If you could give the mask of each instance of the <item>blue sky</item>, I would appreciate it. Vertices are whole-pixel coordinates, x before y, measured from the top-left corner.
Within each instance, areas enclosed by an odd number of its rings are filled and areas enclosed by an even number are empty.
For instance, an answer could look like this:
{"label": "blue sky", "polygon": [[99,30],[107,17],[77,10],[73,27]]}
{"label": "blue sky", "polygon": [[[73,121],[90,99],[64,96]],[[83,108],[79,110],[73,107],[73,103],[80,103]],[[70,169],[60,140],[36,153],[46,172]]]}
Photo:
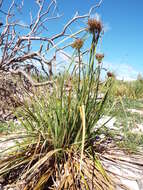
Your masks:
{"label": "blue sky", "polygon": [[[121,78],[128,79],[135,78],[138,73],[139,72],[143,74],[143,0],[103,0],[103,4],[101,6],[97,11],[104,23],[107,28],[107,31],[104,36],[102,45],[101,49],[105,54],[105,65],[109,67]],[[62,0],[60,7],[65,14],[65,16],[70,17],[77,9],[82,13],[87,12],[90,7],[95,4],[96,0]]]}
{"label": "blue sky", "polygon": [[[97,11],[103,21],[104,24],[107,31],[105,32],[100,50],[105,53],[105,57],[104,62],[105,66],[112,70],[117,74],[118,78],[122,79],[123,78],[128,80],[136,78],[137,74],[139,73],[143,74],[143,57],[142,59],[143,53],[143,0],[103,0],[101,7]],[[57,0],[59,7],[59,12],[64,14],[63,17],[53,23],[49,21],[49,32],[47,35],[54,33],[60,32],[65,23],[73,16],[76,11],[79,11],[79,14],[83,14],[87,13],[91,6],[95,5],[97,1],[95,0]],[[25,0],[24,14],[19,17],[21,21],[25,23],[29,22],[29,15],[28,13],[31,8],[33,13],[36,12],[36,7],[33,6],[35,0]],[[5,0],[6,3],[4,7],[6,9],[10,0]]]}

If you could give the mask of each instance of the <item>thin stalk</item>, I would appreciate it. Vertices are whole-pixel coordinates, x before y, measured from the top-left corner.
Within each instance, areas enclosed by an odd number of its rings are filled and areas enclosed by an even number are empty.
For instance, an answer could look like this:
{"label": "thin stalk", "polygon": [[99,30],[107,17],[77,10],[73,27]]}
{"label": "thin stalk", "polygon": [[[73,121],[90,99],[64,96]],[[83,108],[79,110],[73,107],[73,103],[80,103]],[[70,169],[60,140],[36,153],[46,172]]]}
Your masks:
{"label": "thin stalk", "polygon": [[78,95],[80,92],[80,88],[81,90],[80,86],[80,82],[81,78],[80,73],[81,75],[81,60],[80,53],[80,49],[78,49],[78,53],[79,63],[79,72],[78,85]]}
{"label": "thin stalk", "polygon": [[82,168],[82,164],[84,149],[85,139],[86,131],[85,124],[86,126],[85,113],[85,109],[83,104],[80,108],[80,112],[82,123],[82,130],[83,128],[82,133],[82,143],[81,152],[80,167],[80,173]]}
{"label": "thin stalk", "polygon": [[101,69],[99,64],[97,70],[97,75],[96,82],[97,80],[96,91],[95,89],[96,94],[95,101],[97,99],[99,88],[100,81],[100,77]]}

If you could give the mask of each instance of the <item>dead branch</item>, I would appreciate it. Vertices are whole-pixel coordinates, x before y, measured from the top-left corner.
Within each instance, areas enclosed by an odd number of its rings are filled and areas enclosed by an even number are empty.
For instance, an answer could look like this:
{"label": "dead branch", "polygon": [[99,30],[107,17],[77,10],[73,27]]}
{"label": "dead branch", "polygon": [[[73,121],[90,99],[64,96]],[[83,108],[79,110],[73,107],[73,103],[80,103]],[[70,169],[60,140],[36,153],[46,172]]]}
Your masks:
{"label": "dead branch", "polygon": [[52,85],[53,83],[53,81],[40,82],[38,83],[33,81],[33,80],[30,75],[29,75],[24,71],[20,69],[14,70],[10,69],[10,71],[12,74],[19,75],[21,74],[26,77],[31,84],[31,85],[35,87],[47,85]]}
{"label": "dead branch", "polygon": [[[41,66],[41,72],[44,72],[47,76],[50,81],[54,72],[52,67],[53,63],[56,59],[56,54],[58,49],[59,49],[58,45],[62,37],[63,42],[63,38],[74,38],[78,33],[72,34],[67,34],[67,31],[75,21],[84,19],[85,18],[89,18],[92,13],[94,9],[98,8],[101,4],[102,0],[99,1],[96,5],[91,8],[87,14],[81,15],[77,12],[64,26],[61,32],[52,36],[47,36],[48,26],[48,20],[54,20],[60,18],[63,14],[59,14],[56,0],[51,0],[50,2],[47,0],[37,0],[33,6],[37,7],[37,13],[35,17],[34,17],[32,12],[30,12],[29,24],[27,23],[22,23],[17,17],[18,12],[22,13],[25,1],[21,0],[21,4],[17,4],[17,0],[11,0],[11,4],[8,10],[3,10],[3,4],[7,1],[0,0],[0,14],[5,17],[5,22],[0,24],[0,43],[1,51],[2,55],[0,59],[0,70],[3,71],[10,72],[13,74],[19,74],[24,76],[30,82],[32,86],[38,86],[42,85],[51,84],[51,81],[43,82],[34,82],[30,72],[26,73],[37,66],[34,64],[37,63]],[[52,46],[55,51],[54,55],[49,59],[47,54]],[[40,44],[36,51],[33,51],[33,42]],[[20,34],[18,30],[24,30],[24,34]],[[46,66],[48,66],[48,70],[47,71]],[[26,70],[25,68],[31,68]],[[83,32],[84,30],[78,32]],[[54,44],[56,40],[56,45]]]}

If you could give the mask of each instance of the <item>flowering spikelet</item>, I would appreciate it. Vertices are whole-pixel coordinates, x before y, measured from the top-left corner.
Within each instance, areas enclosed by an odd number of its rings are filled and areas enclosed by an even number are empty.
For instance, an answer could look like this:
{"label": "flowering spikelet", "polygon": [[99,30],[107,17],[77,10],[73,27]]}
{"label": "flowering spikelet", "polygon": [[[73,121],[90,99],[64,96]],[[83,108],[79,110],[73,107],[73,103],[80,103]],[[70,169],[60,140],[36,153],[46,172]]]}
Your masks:
{"label": "flowering spikelet", "polygon": [[107,76],[110,77],[114,77],[114,74],[111,72],[107,72]]}
{"label": "flowering spikelet", "polygon": [[96,54],[96,59],[100,65],[100,62],[101,64],[103,57],[104,59],[104,54]]}
{"label": "flowering spikelet", "polygon": [[84,43],[82,39],[77,39],[72,43],[71,47],[76,49],[79,50],[82,48],[83,44]]}
{"label": "flowering spikelet", "polygon": [[88,28],[89,32],[94,33],[96,32],[99,33],[101,32],[103,27],[101,21],[96,19],[97,18],[92,18],[94,19],[88,19]]}

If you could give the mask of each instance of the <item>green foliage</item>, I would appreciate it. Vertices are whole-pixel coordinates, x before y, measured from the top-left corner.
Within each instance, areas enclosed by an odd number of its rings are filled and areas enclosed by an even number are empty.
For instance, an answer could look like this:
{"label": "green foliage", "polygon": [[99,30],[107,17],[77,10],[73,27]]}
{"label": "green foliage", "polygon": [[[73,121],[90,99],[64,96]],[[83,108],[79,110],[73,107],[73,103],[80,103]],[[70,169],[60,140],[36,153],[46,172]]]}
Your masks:
{"label": "green foliage", "polygon": [[[3,175],[9,179],[12,171],[15,175],[13,182],[20,180],[25,180],[25,189],[42,189],[45,183],[49,189],[52,184],[54,190],[58,184],[58,189],[89,189],[91,185],[94,190],[95,186],[98,189],[112,189],[112,185],[100,163],[96,161],[93,143],[95,140],[96,133],[94,131],[94,126],[104,113],[111,88],[112,82],[112,77],[109,77],[102,86],[100,85],[101,64],[95,65],[96,48],[98,39],[94,33],[90,51],[88,66],[81,67],[81,53],[80,49],[75,49],[79,59],[78,68],[78,73],[74,73],[74,76],[70,74],[69,70],[64,72],[61,76],[54,79],[53,86],[48,89],[44,89],[37,93],[30,99],[26,100],[25,104],[16,111],[19,123],[19,128],[24,132],[23,140],[20,141],[11,154],[11,157],[1,161],[0,164],[0,175]],[[101,99],[98,98],[100,93],[100,88],[105,88],[104,95]],[[22,167],[22,172],[17,177],[17,171]],[[70,173],[67,177],[66,173]],[[94,157],[91,160],[90,157]],[[55,180],[56,186],[54,183]]]}
{"label": "green foliage", "polygon": [[135,152],[133,153],[135,153],[140,150],[138,149],[143,146],[143,135],[138,133],[135,133],[131,132],[128,130],[125,134],[123,141],[119,142],[118,143],[119,146],[123,148],[125,148],[125,150],[131,153]]}
{"label": "green foliage", "polygon": [[4,123],[0,122],[0,134],[8,130],[8,125]]}
{"label": "green foliage", "polygon": [[138,80],[128,82],[115,80],[114,83],[112,91],[113,96],[118,97],[118,96],[131,98],[132,99],[136,99],[143,98],[143,80],[139,78],[140,79],[136,79]]}
{"label": "green foliage", "polygon": [[[106,111],[110,109],[110,110],[109,115],[116,118],[116,120],[115,124],[116,130],[108,131],[108,135],[112,137],[112,139],[114,139],[116,143],[127,151],[132,152],[139,151],[139,150],[143,145],[143,140],[142,142],[143,137],[137,126],[137,124],[142,124],[143,122],[143,115],[138,113],[132,113],[131,110],[142,110],[143,106],[143,100],[131,99],[124,97],[116,97],[110,96],[108,103],[107,109]],[[111,109],[112,103],[112,102],[114,102],[114,105],[111,110],[110,107]]]}

